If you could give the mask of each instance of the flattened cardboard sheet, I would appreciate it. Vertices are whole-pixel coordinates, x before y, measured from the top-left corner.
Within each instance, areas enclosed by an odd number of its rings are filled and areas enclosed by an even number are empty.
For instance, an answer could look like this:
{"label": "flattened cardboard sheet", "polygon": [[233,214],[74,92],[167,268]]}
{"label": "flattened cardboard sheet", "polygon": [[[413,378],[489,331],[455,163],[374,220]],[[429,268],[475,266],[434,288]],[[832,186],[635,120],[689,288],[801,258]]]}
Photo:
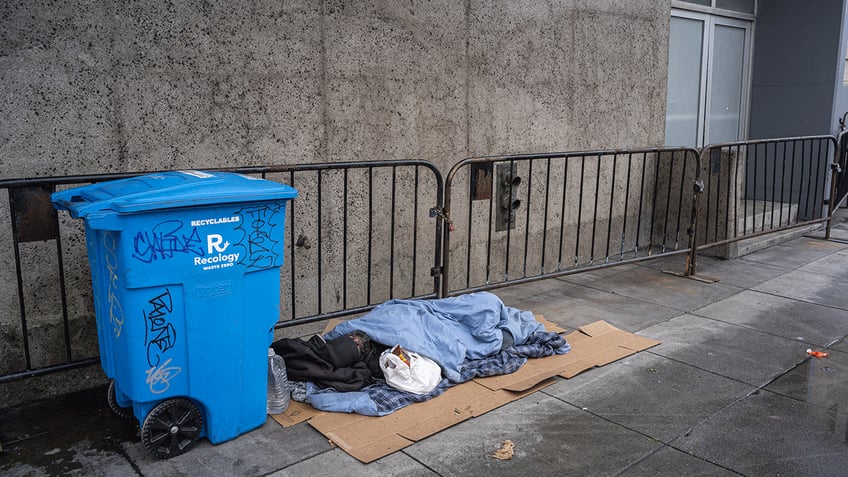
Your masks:
{"label": "flattened cardboard sheet", "polygon": [[[283,426],[288,427],[306,421],[336,445],[363,463],[368,463],[404,448],[420,440],[468,419],[481,415],[552,384],[554,376],[572,377],[588,369],[604,365],[656,345],[659,341],[625,332],[603,321],[598,321],[585,326],[565,336],[571,347],[570,353],[537,359],[531,359],[517,371],[511,374],[477,379],[449,388],[441,395],[426,402],[413,404],[386,416],[378,417],[319,411],[306,404],[293,401],[285,413],[271,416]],[[566,331],[538,315],[537,318],[548,330],[560,333]],[[328,323],[328,330],[336,324]]]}

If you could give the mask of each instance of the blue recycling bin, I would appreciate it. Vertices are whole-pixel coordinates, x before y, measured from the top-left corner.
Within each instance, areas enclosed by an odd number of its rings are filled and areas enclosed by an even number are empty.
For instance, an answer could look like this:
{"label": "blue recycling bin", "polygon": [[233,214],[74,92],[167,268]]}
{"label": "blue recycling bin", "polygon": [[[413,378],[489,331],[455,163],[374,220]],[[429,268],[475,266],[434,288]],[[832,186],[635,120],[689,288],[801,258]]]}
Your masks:
{"label": "blue recycling bin", "polygon": [[88,256],[91,268],[100,357],[104,373],[112,380],[109,389],[110,406],[119,413],[131,410],[141,426],[142,442],[153,455],[164,459],[185,452],[202,436],[217,444],[262,425],[266,419],[267,353],[280,312],[280,271],[284,255],[284,222],[287,202],[297,196],[297,191],[287,185],[232,173],[193,171],[172,171],[89,185],[53,193],[54,207],[84,221]]}

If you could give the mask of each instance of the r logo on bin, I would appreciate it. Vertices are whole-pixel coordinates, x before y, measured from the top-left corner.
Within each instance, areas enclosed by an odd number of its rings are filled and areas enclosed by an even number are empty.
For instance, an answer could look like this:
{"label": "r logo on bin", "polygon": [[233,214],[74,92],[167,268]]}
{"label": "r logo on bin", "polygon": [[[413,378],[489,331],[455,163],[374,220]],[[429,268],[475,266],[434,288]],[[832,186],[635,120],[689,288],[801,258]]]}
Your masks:
{"label": "r logo on bin", "polygon": [[207,237],[207,255],[202,257],[194,257],[193,260],[195,266],[202,266],[204,270],[212,270],[232,267],[237,264],[241,253],[225,253],[232,243],[225,241],[224,237],[219,234],[209,234]]}
{"label": "r logo on bin", "polygon": [[228,241],[222,245],[221,244],[224,240],[223,236],[218,234],[211,234],[207,236],[207,249],[209,254],[218,253],[223,253],[229,246],[231,242]]}

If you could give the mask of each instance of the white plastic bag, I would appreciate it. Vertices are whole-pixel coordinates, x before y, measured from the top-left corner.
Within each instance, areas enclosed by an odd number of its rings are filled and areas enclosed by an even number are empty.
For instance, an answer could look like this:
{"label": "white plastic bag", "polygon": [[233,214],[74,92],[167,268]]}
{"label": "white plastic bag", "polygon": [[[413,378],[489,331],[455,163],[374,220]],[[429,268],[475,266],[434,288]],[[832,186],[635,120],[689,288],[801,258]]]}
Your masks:
{"label": "white plastic bag", "polygon": [[379,362],[384,374],[386,382],[391,386],[397,389],[417,394],[424,394],[430,392],[438,385],[442,378],[440,366],[433,361],[414,352],[404,350],[399,344],[392,348],[384,351],[379,358]]}

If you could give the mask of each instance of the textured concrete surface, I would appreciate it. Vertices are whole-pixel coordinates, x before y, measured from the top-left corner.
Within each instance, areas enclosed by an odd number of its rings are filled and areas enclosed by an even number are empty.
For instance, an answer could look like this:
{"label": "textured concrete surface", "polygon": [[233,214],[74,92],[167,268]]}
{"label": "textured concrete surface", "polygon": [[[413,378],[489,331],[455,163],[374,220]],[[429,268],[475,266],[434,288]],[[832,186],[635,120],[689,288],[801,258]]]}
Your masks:
{"label": "textured concrete surface", "polygon": [[160,0],[129,4],[107,0],[88,0],[70,3],[38,3],[16,0],[0,5],[0,113],[0,178],[80,173],[305,162],[414,158],[429,159],[444,168],[465,156],[518,152],[655,145],[663,142],[670,1],[567,0],[545,3],[526,2],[346,0],[267,2],[169,2]]}
{"label": "textured concrete surface", "polygon": [[672,447],[664,447],[630,467],[625,469],[617,475],[632,477],[638,476],[651,477],[674,477],[682,475],[691,476],[717,477],[738,476],[738,473],[718,466],[695,456],[678,450]]}
{"label": "textured concrete surface", "polygon": [[[653,304],[649,302],[594,288],[590,285],[582,286],[569,283],[559,279],[521,285],[510,287],[497,292],[502,299],[521,309],[533,310],[537,314],[554,319],[563,326],[575,328],[602,318],[615,326],[630,332],[634,332],[667,320],[680,313],[674,309]],[[563,302],[567,302],[567,313],[564,313]]]}
{"label": "textured concrete surface", "polygon": [[[666,307],[675,309],[679,311],[693,309],[719,300],[740,291],[740,289],[720,282],[711,284],[693,280],[680,281],[678,276],[657,271],[653,274],[647,275],[640,269],[628,269],[618,273],[610,274],[607,279],[593,281],[590,286],[597,289]],[[681,257],[681,267],[685,258]]]}
{"label": "textured concrete surface", "polygon": [[808,264],[813,261],[830,255],[842,249],[843,244],[835,241],[831,242],[804,237],[796,239],[786,243],[773,246],[746,256],[742,257],[743,260],[756,262],[765,265],[769,265],[792,269]]}
{"label": "textured concrete surface", "polygon": [[[537,393],[433,436],[410,447],[407,453],[441,475],[478,475],[485,474],[523,476],[531,469],[538,475],[550,475],[558,472],[567,475],[607,475],[659,448],[661,444],[644,435],[598,417],[571,404],[542,393]],[[507,461],[500,461],[490,457],[500,446],[501,442],[508,439],[515,443],[516,457]]]}
{"label": "textured concrete surface", "polygon": [[[699,254],[696,266],[696,274],[700,277],[720,278],[720,283],[740,288],[749,288],[782,274],[785,273],[785,269],[770,264],[760,263],[749,263],[744,270],[736,266],[734,261],[705,256]],[[685,264],[678,255],[663,259],[659,259],[645,264],[658,270],[665,270],[677,272],[684,272]]]}
{"label": "textured concrete surface", "polygon": [[[728,382],[725,377],[699,369],[694,369],[689,365],[651,353],[640,353],[594,371],[558,383],[544,391],[594,414],[632,429],[665,443],[696,426],[716,412],[751,392],[756,388],[740,382]],[[680,393],[700,396],[699,400],[693,402],[669,398]],[[616,386],[607,386],[612,381]]]}
{"label": "textured concrete surface", "polygon": [[792,354],[792,350],[797,351],[804,345],[797,341],[752,330],[748,328],[686,314],[644,330],[645,334],[661,341],[660,345],[652,349],[652,352],[693,366],[756,386],[765,385],[786,370],[793,367],[806,357],[803,353]]}
{"label": "textured concrete surface", "polygon": [[[200,476],[212,474],[281,476],[313,474],[380,475],[621,475],[625,476],[732,475],[842,475],[848,463],[848,339],[848,305],[838,301],[819,303],[817,299],[842,286],[838,255],[848,253],[848,243],[803,240],[781,246],[780,253],[761,251],[770,258],[769,273],[781,270],[775,277],[746,287],[712,284],[720,293],[706,291],[679,277],[666,284],[654,262],[608,270],[583,284],[551,280],[498,290],[506,303],[539,312],[569,329],[601,318],[625,324],[639,334],[662,340],[661,345],[555,384],[524,398],[450,428],[366,466],[346,454],[305,423],[285,430],[270,419],[263,427],[215,447],[203,439],[187,453],[167,461],[155,460],[144,451],[134,423],[117,418],[107,407],[103,387],[53,399],[0,410],[0,473],[4,475],[171,475]],[[719,279],[738,277],[761,265],[757,260],[735,259],[721,262],[712,270]],[[616,269],[629,281],[627,297],[595,287],[617,279]],[[516,443],[514,459],[501,462],[490,457],[506,438]],[[814,360],[805,353],[808,348],[829,351],[829,357]],[[683,298],[674,308],[656,304],[670,296]],[[804,293],[793,293],[793,288],[774,285],[793,280]],[[695,290],[702,299],[686,298]]]}
{"label": "textured concrete surface", "polygon": [[823,275],[797,270],[777,277],[755,287],[754,290],[772,294],[782,295],[790,298],[817,303],[842,309],[848,306],[848,297],[843,291],[843,286],[831,276]]}
{"label": "textured concrete surface", "polygon": [[762,332],[790,338],[814,344],[818,346],[828,346],[841,338],[848,323],[848,316],[842,309],[834,308],[750,290],[747,290],[726,299],[695,311],[698,315],[752,328]]}
{"label": "textured concrete surface", "polygon": [[846,427],[844,413],[824,409],[765,391],[758,391],[686,435],[681,437],[672,444],[684,451],[698,455],[723,467],[732,469],[743,475],[839,475],[844,472],[847,457],[845,446]]}

